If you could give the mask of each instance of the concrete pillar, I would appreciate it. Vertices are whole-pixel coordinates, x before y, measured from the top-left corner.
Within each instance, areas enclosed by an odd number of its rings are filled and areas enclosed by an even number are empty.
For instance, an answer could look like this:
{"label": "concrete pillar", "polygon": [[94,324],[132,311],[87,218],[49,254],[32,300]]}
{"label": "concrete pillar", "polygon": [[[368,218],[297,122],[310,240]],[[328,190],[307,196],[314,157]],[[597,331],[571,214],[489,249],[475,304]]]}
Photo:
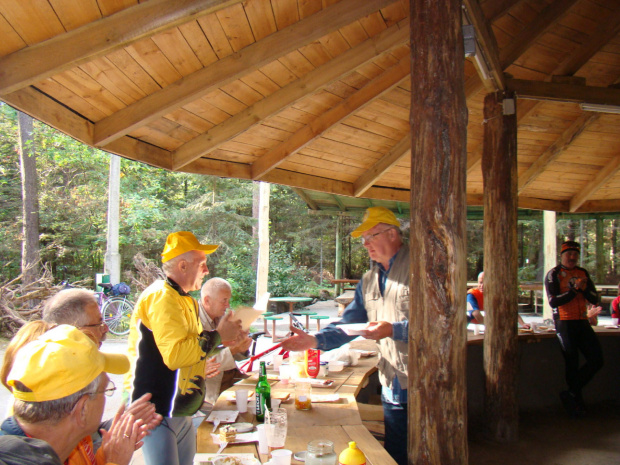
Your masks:
{"label": "concrete pillar", "polygon": [[110,275],[110,282],[115,285],[121,281],[121,257],[119,251],[119,232],[120,188],[120,170],[121,160],[119,156],[110,154],[109,190],[108,201],[107,236],[107,245],[104,266],[104,273]]}

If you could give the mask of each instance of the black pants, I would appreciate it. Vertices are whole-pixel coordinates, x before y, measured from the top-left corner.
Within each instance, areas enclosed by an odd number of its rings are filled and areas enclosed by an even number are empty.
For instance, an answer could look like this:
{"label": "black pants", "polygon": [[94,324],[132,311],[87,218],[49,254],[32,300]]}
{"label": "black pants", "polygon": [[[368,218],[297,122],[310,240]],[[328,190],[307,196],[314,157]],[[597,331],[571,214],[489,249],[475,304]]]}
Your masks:
{"label": "black pants", "polygon": [[[581,393],[583,388],[603,366],[603,356],[601,347],[597,337],[591,326],[587,320],[555,320],[557,334],[565,361],[565,377],[570,391],[579,399],[581,399]],[[584,355],[585,362],[580,368],[579,366],[579,351]]]}

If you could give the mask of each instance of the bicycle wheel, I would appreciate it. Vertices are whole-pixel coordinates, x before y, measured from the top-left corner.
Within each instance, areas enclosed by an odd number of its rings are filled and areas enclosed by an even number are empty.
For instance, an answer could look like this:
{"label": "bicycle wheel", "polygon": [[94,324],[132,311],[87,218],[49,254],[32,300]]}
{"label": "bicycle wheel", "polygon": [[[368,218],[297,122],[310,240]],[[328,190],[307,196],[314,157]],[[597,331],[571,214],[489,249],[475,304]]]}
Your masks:
{"label": "bicycle wheel", "polygon": [[129,330],[130,321],[133,309],[133,303],[125,298],[123,297],[112,297],[103,304],[102,311],[103,318],[111,333],[117,335],[124,335],[128,334]]}

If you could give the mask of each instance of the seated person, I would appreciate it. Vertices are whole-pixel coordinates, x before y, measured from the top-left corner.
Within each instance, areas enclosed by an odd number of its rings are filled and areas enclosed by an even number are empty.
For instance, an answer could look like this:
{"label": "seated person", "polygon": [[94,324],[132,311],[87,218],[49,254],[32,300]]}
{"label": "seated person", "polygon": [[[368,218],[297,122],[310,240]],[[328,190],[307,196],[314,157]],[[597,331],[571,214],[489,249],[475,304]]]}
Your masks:
{"label": "seated person", "polygon": [[[478,275],[478,287],[469,290],[467,296],[467,323],[480,324],[484,324],[484,317],[481,312],[484,310],[484,271]],[[521,327],[530,328],[529,324],[525,323],[521,316],[518,314],[518,322]]]}
{"label": "seated person", "polygon": [[[106,373],[122,374],[130,368],[126,355],[102,353],[86,335],[72,326],[62,325],[50,330],[22,347],[16,352],[14,362],[6,380],[14,396],[13,415],[5,420],[0,427],[0,456],[5,464],[63,464],[81,443],[90,441],[90,436],[99,426],[105,403],[105,396],[111,394],[115,388]],[[97,463],[129,464],[134,451],[140,448],[147,431],[141,420],[134,420],[131,415],[123,418],[118,413],[109,432],[102,431],[104,439],[105,460]]]}
{"label": "seated person", "polygon": [[[212,376],[206,378],[206,392],[205,401],[213,405],[222,391],[229,389],[237,380],[248,377],[239,371],[235,361],[245,360],[249,355],[248,350],[252,341],[247,332],[242,331],[234,344],[221,350],[214,358],[214,362],[219,367],[219,371]],[[222,278],[213,278],[206,281],[201,290],[201,298],[199,302],[199,312],[202,325],[204,330],[212,330],[216,328],[221,318],[229,307],[232,293],[230,284]]]}
{"label": "seated person", "polygon": [[620,318],[620,282],[618,285],[618,297],[617,297],[612,301],[611,308],[611,317],[614,318]]}

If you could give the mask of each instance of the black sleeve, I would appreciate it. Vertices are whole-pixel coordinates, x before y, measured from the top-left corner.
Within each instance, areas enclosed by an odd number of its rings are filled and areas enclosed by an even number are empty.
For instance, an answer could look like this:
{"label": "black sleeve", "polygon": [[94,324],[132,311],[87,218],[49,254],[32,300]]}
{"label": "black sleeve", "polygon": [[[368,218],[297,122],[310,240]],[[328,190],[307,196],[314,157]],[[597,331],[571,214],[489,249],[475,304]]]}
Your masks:
{"label": "black sleeve", "polygon": [[583,293],[584,296],[591,304],[596,305],[598,302],[598,294],[594,285],[587,270],[584,270],[587,278],[587,286]]}
{"label": "black sleeve", "polygon": [[558,308],[559,306],[567,304],[575,298],[577,294],[575,290],[571,289],[564,293],[560,294],[560,284],[557,276],[558,268],[556,267],[549,271],[545,279],[545,286],[549,303],[552,308]]}

